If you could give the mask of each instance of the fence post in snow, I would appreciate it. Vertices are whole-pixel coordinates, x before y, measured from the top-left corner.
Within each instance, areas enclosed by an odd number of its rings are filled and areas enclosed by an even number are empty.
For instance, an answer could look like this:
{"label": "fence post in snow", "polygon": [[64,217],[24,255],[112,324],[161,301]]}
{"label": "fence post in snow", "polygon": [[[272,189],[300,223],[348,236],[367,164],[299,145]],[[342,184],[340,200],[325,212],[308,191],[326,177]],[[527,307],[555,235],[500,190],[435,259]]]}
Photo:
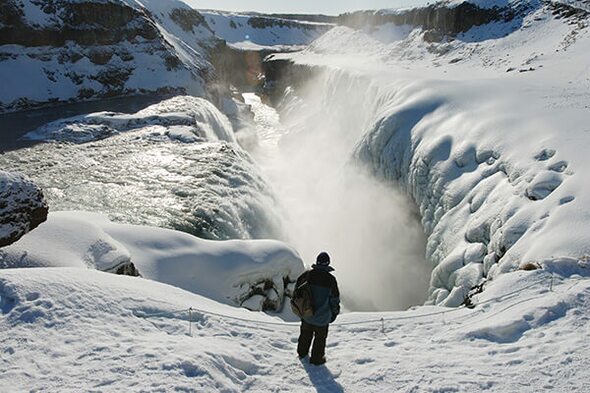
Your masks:
{"label": "fence post in snow", "polygon": [[552,273],[551,272],[550,288],[551,293],[553,290],[553,284],[554,274]]}
{"label": "fence post in snow", "polygon": [[192,336],[192,307],[190,307],[188,311],[189,311],[189,336]]}
{"label": "fence post in snow", "polygon": [[382,328],[382,333],[385,334],[384,322],[384,318],[382,317],[381,316]]}

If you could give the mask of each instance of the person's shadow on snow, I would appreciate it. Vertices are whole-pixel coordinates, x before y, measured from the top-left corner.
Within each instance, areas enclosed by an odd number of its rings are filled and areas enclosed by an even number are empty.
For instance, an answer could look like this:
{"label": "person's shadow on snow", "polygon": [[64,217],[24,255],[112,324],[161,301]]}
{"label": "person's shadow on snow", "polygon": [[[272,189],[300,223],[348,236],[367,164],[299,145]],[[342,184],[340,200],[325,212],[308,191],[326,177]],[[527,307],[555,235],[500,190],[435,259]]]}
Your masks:
{"label": "person's shadow on snow", "polygon": [[307,358],[301,362],[309,376],[310,380],[316,389],[318,393],[343,393],[344,391],[342,387],[335,379],[339,377],[341,372],[333,372],[325,365],[316,366],[308,363]]}

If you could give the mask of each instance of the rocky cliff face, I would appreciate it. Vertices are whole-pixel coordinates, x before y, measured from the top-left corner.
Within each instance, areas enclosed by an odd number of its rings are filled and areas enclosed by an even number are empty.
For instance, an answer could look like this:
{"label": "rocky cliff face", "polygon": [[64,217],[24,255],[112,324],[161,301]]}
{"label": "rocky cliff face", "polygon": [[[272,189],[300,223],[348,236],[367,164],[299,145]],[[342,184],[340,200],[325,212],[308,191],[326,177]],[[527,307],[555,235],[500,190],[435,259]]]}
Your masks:
{"label": "rocky cliff face", "polygon": [[33,182],[21,175],[0,171],[0,247],[14,243],[26,233],[33,229],[46,220],[48,212],[48,207],[42,192]]}
{"label": "rocky cliff face", "polygon": [[376,26],[391,23],[395,25],[407,25],[421,27],[427,32],[425,39],[429,41],[438,41],[444,36],[452,36],[467,31],[473,27],[482,25],[497,21],[507,21],[517,17],[536,5],[537,1],[516,1],[512,4],[508,3],[503,7],[498,6],[482,8],[470,2],[466,1],[460,3],[445,1],[440,1],[425,7],[399,10],[363,11],[342,14],[338,18],[338,23],[349,27],[358,28],[366,26]]}
{"label": "rocky cliff face", "polygon": [[57,102],[69,102],[127,95],[170,92],[203,95],[204,81],[210,71],[206,53],[218,41],[201,15],[180,1],[170,0],[158,2],[118,0],[5,0],[0,5],[0,84],[4,87],[0,93],[0,112],[20,110]]}

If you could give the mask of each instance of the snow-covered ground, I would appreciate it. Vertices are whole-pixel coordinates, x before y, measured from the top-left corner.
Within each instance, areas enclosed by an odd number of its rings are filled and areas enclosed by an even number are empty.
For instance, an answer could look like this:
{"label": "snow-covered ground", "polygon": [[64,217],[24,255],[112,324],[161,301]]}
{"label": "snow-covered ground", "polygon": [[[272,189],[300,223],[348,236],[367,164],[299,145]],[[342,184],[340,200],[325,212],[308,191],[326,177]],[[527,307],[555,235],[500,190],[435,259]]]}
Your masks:
{"label": "snow-covered ground", "polygon": [[0,268],[72,267],[110,272],[114,272],[122,265],[133,263],[140,275],[144,278],[166,283],[221,302],[244,307],[253,310],[266,310],[283,311],[284,296],[291,293],[293,282],[303,270],[303,265],[296,252],[278,241],[266,240],[233,240],[221,242],[204,240],[185,233],[166,229],[113,223],[100,214],[83,212],[56,212],[49,215],[48,221],[14,244],[0,249]]}
{"label": "snow-covered ground", "polygon": [[180,0],[118,0],[114,2],[61,0],[48,3],[32,0],[7,0],[3,10],[7,15],[2,26],[7,28],[6,37],[0,46],[0,112],[20,110],[48,103],[67,102],[135,94],[176,91],[201,96],[205,95],[204,76],[212,68],[207,59],[207,50],[219,41],[197,12]]}
{"label": "snow-covered ground", "polygon": [[[302,54],[283,56],[302,64],[322,66],[326,73],[308,83],[315,94],[288,99],[284,128],[260,134],[260,164],[279,149],[310,140],[318,145],[299,145],[332,158],[331,169],[360,163],[386,185],[398,185],[415,202],[427,237],[427,258],[434,265],[429,294],[431,304],[397,312],[346,312],[330,328],[326,366],[316,367],[296,359],[297,324],[289,323],[286,314],[268,315],[230,306],[241,302],[228,298],[228,288],[245,281],[256,285],[261,277],[274,283],[301,270],[301,261],[290,247],[276,242],[205,242],[179,232],[117,224],[87,213],[50,213],[48,221],[3,251],[4,263],[54,267],[0,269],[0,391],[238,391],[577,392],[590,392],[590,334],[589,187],[584,175],[590,164],[585,148],[588,144],[590,68],[587,61],[590,43],[587,21],[555,17],[548,7],[532,1],[534,12],[520,20],[478,27],[447,41],[426,43],[420,30],[389,26],[357,32],[343,27],[333,29]],[[152,197],[161,206],[177,207],[177,199],[164,199],[161,184],[185,183],[189,191],[221,183],[225,187],[237,184],[256,191],[246,196],[218,193],[210,206],[234,206],[264,194],[250,176],[258,171],[247,155],[217,133],[203,134],[185,109],[137,115],[100,114],[46,127],[35,135],[68,140],[0,155],[3,165],[45,174],[33,180],[77,187],[86,167],[92,175],[75,205],[87,207],[98,198],[92,184],[123,180],[118,195],[106,194],[97,199],[125,204],[132,199],[147,207]],[[124,259],[133,260],[146,277],[124,277],[97,271]],[[237,155],[249,163],[243,179],[223,176]],[[310,167],[309,189],[324,185],[324,174],[320,160]],[[344,209],[333,230],[348,231],[360,219]],[[469,298],[474,308],[456,307],[472,286],[483,283],[484,291]],[[353,255],[365,270],[384,275],[374,260]],[[294,213],[305,223],[318,211],[317,205]],[[334,249],[336,277],[348,253]],[[385,234],[385,242],[393,248],[408,239]],[[380,195],[365,202],[379,212],[384,202]],[[234,157],[228,163],[215,154],[201,155],[207,149]],[[293,232],[308,240],[317,228]],[[316,246],[303,249],[303,260],[309,261]],[[214,115],[206,124],[228,121]],[[272,111],[263,120],[276,126]],[[259,114],[268,109],[253,99]],[[299,165],[303,156],[285,156]],[[216,181],[192,183],[201,176]],[[60,203],[66,193],[48,200]],[[387,220],[390,214],[367,216]]]}
{"label": "snow-covered ground", "polygon": [[[72,268],[4,269],[0,273],[0,291],[2,340],[0,390],[5,391],[181,391],[192,392],[213,391],[234,392],[257,391],[337,392],[346,391],[380,392],[384,391],[457,392],[537,392],[541,391],[584,392],[590,388],[588,351],[590,282],[578,278],[556,279],[550,292],[550,277],[543,271],[517,273],[500,277],[496,286],[485,294],[485,304],[474,310],[427,307],[400,313],[355,313],[341,316],[330,329],[327,352],[328,366],[317,367],[298,360],[295,353],[298,327],[260,313],[229,307],[175,287],[143,279]],[[188,307],[195,308],[191,315],[190,336]]]}

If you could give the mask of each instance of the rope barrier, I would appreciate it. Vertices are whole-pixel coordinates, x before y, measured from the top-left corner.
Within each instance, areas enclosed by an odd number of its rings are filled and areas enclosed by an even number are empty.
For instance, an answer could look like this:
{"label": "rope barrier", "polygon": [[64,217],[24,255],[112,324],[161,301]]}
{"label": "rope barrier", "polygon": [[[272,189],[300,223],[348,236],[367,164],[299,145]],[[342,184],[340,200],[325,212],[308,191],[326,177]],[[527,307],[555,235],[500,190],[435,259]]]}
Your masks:
{"label": "rope barrier", "polygon": [[[205,315],[209,315],[224,319],[232,320],[250,324],[287,327],[299,327],[299,322],[284,322],[262,321],[228,315],[200,309],[195,307],[191,307],[178,310],[165,311],[154,313],[134,314],[141,318],[148,318],[162,316],[172,316],[173,319],[175,314],[184,313],[188,313],[189,329],[189,334],[192,333],[193,314],[196,312]],[[385,332],[385,322],[408,320],[414,320],[425,317],[429,317],[442,314],[444,317],[448,314],[466,309],[465,305],[457,308],[440,310],[416,315],[399,315],[386,318],[382,316],[378,318],[348,322],[336,322],[331,324],[331,326],[350,326],[376,323],[381,322],[381,331]],[[553,291],[553,273],[549,276],[518,289],[508,293],[476,303],[475,306],[479,306],[520,293],[530,288],[550,280],[550,291]]]}

